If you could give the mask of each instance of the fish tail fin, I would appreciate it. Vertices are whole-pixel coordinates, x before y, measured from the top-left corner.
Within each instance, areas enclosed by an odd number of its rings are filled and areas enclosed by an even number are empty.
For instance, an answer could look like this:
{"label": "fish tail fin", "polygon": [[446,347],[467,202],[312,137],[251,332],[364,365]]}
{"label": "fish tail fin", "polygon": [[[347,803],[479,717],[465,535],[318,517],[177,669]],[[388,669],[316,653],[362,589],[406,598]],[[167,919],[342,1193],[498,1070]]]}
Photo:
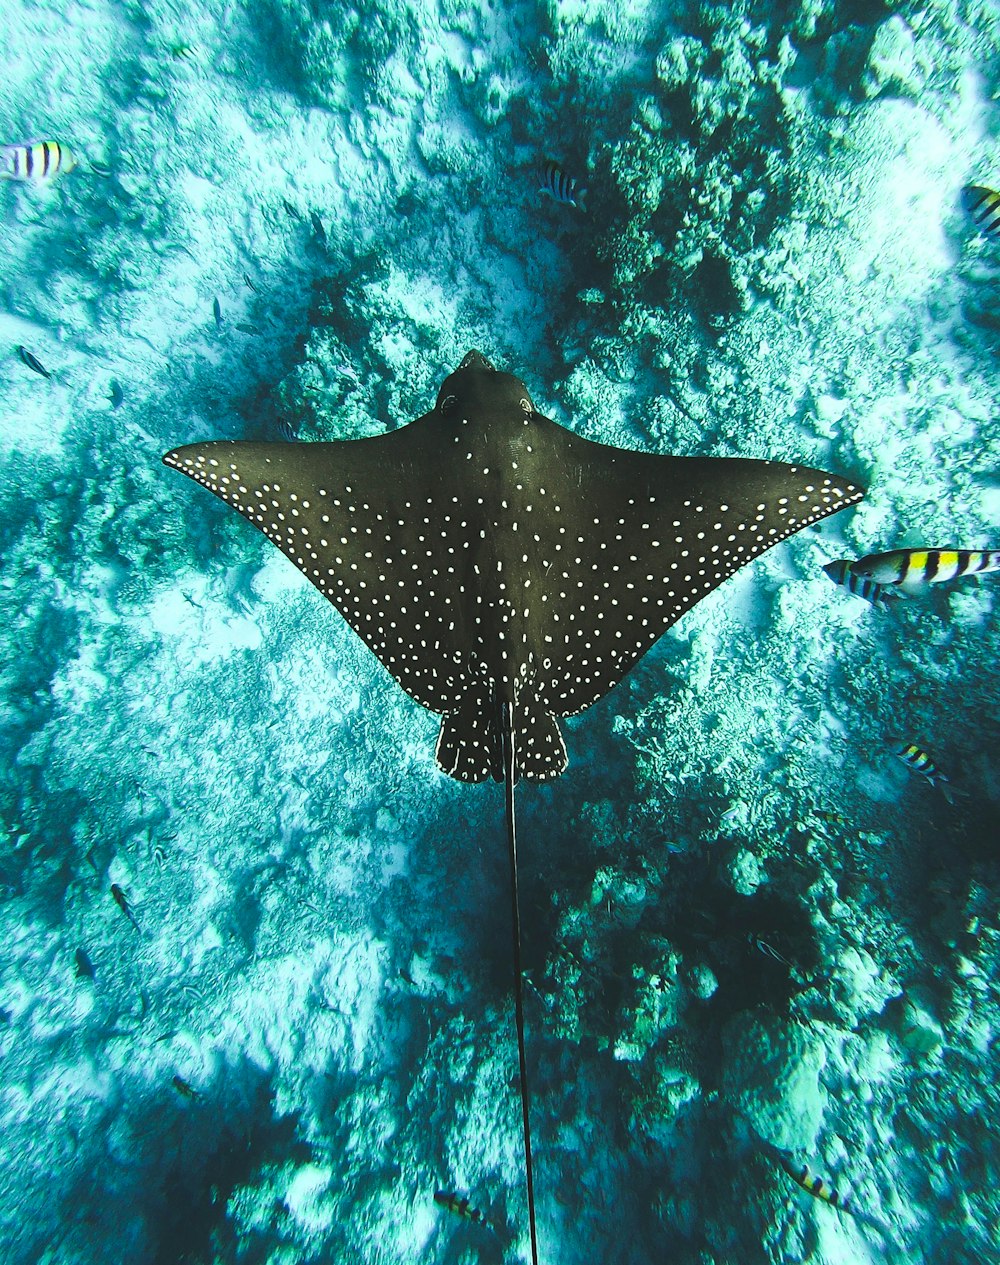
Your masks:
{"label": "fish tail fin", "polygon": [[586,188],[581,188],[576,196],[577,205],[580,211],[586,213],[587,209],[586,204],[586,199],[589,194],[589,190]]}

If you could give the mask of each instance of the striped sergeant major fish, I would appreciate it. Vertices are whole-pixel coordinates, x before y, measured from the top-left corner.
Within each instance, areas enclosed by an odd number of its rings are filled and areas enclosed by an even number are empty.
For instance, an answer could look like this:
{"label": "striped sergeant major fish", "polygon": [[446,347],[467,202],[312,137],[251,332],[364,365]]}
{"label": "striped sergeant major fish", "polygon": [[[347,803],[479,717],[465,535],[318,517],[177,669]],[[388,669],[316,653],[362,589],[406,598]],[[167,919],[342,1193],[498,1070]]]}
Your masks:
{"label": "striped sergeant major fish", "polygon": [[434,1194],[434,1201],[449,1211],[462,1218],[484,1226],[496,1233],[495,1229],[481,1211],[472,1207],[468,1199],[451,1192],[437,1190]]}
{"label": "striped sergeant major fish", "polygon": [[969,574],[978,574],[1000,570],[1000,550],[980,551],[949,549],[903,549],[868,555],[851,564],[851,571],[854,576],[871,580],[881,585],[894,586],[903,592],[913,595],[926,592],[930,585],[946,582]]}
{"label": "striped sergeant major fish", "polygon": [[815,809],[810,813],[815,819],[827,825],[839,826],[843,827],[848,825],[848,819],[842,814],[838,812],[830,810]]}
{"label": "striped sergeant major fish", "polygon": [[949,803],[954,803],[955,793],[966,794],[951,786],[949,778],[942,772],[928,753],[912,742],[902,744],[894,753],[910,770],[924,776],[932,786],[940,784],[941,789]]}
{"label": "striped sergeant major fish", "polygon": [[72,150],[56,141],[45,140],[0,146],[0,178],[36,184],[48,183],[77,166],[77,160]]}
{"label": "striped sergeant major fish", "polygon": [[844,588],[849,592],[866,600],[875,606],[881,603],[887,605],[900,594],[893,588],[852,572],[852,562],[846,558],[825,564],[822,569],[832,582]]}
{"label": "striped sergeant major fish", "polygon": [[988,187],[976,185],[967,185],[962,190],[961,197],[963,208],[979,230],[985,235],[994,240],[1000,239],[1000,194]]}
{"label": "striped sergeant major fish", "polygon": [[585,211],[585,200],[588,190],[584,187],[580,187],[575,177],[567,176],[559,165],[549,160],[542,166],[540,192],[550,195],[556,202]]}
{"label": "striped sergeant major fish", "polygon": [[776,1147],[766,1146],[765,1151],[783,1171],[798,1185],[814,1197],[842,1211],[856,1215],[852,1202],[849,1197],[840,1193],[837,1188],[820,1176],[812,1174],[806,1165],[797,1163],[791,1154]]}
{"label": "striped sergeant major fish", "polygon": [[812,1196],[843,1213],[848,1213],[860,1223],[877,1231],[888,1238],[892,1238],[892,1232],[885,1224],[865,1210],[857,1206],[852,1198],[840,1192],[832,1183],[812,1173],[806,1165],[796,1162],[792,1154],[781,1149],[764,1139],[753,1130],[759,1148],[767,1158],[791,1178],[795,1183]]}

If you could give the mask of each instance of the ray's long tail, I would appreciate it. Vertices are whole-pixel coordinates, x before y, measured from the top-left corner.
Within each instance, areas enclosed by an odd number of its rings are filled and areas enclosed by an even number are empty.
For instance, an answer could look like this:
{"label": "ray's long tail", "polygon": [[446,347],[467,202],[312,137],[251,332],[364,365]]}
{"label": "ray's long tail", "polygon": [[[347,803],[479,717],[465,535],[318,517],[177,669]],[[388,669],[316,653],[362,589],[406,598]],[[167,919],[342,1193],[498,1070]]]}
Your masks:
{"label": "ray's long tail", "polygon": [[523,991],[517,873],[516,836],[514,804],[515,762],[511,703],[504,701],[501,705],[501,729],[502,733],[507,836],[511,871],[511,884],[515,1012],[517,1033],[526,1181],[532,1265],[538,1265],[529,1109],[529,1096],[526,1066],[523,1003]]}

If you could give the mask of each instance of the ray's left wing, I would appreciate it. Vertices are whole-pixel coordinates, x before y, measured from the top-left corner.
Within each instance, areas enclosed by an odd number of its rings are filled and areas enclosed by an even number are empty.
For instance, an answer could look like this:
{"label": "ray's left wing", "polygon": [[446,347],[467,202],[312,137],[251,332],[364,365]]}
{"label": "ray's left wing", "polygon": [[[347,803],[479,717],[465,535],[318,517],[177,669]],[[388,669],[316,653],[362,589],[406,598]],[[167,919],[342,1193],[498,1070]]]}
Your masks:
{"label": "ray's left wing", "polygon": [[427,442],[428,415],[385,435],[357,440],[295,444],[240,441],[208,441],[171,450],[162,460],[212,491],[265,534],[334,605],[401,687],[423,707],[442,714],[458,706],[470,687],[463,617],[445,572],[453,567],[448,536],[441,532],[431,506],[441,479],[433,445]]}

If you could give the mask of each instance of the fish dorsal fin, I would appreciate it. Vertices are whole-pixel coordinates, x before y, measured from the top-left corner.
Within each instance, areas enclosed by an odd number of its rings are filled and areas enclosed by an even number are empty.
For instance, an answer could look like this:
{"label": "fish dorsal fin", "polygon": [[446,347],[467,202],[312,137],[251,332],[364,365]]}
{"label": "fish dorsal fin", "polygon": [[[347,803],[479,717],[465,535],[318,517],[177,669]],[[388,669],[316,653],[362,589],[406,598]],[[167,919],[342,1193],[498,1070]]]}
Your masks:
{"label": "fish dorsal fin", "polygon": [[535,412],[523,383],[472,354],[444,381],[435,410],[388,434],[363,440],[302,444],[216,441],[177,448],[163,459],[208,488],[250,520],[328,597],[398,683],[421,705],[444,716],[437,756],[444,771],[467,782],[501,776],[500,740],[494,718],[499,700],[512,701],[518,776],[538,780],[561,774],[567,758],[555,719],[581,711],[608,692],[671,624],[740,567],[789,535],[862,497],[859,487],[816,469],[756,460],[672,457],[618,449],[584,439]]}

